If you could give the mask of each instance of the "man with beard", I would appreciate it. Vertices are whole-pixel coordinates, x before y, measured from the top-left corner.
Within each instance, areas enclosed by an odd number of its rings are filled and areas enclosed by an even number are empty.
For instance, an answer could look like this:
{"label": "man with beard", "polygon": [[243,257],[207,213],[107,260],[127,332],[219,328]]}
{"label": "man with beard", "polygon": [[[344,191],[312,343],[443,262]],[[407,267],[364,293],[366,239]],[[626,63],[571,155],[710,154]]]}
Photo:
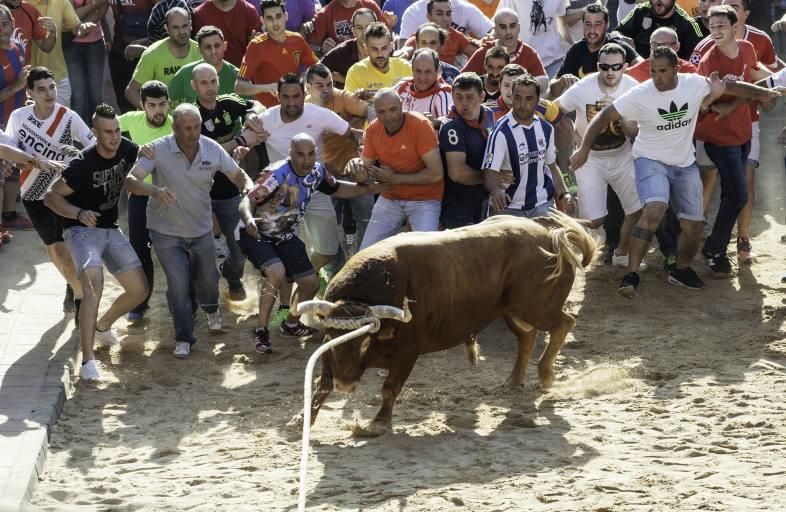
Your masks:
{"label": "man with beard", "polygon": [[692,140],[700,109],[706,111],[713,102],[724,94],[750,98],[763,97],[778,97],[779,93],[741,82],[725,82],[713,73],[709,78],[695,74],[678,74],[678,56],[672,48],[660,47],[653,51],[651,62],[652,79],[632,89],[605,108],[592,119],[584,135],[582,145],[571,157],[572,169],[583,167],[593,143],[609,124],[623,118],[638,122],[639,131],[633,145],[633,152],[637,188],[643,207],[642,215],[632,231],[627,273],[623,278],[618,289],[619,294],[627,298],[634,298],[639,284],[639,265],[670,202],[673,201],[681,227],[676,268],[668,273],[668,283],[694,290],[704,289],[705,285],[690,265],[699,247],[703,219],[702,188]]}
{"label": "man with beard", "polygon": [[143,53],[125,92],[126,98],[132,105],[141,107],[141,101],[140,90],[143,83],[152,80],[159,80],[167,86],[179,69],[183,66],[200,59],[199,48],[196,42],[190,39],[191,29],[191,22],[190,15],[184,9],[177,7],[166,13],[166,29],[169,36],[149,46]]}
{"label": "man with beard", "polygon": [[[187,358],[195,341],[194,327],[197,311],[192,307],[191,293],[193,289],[206,316],[210,333],[222,332],[223,324],[219,310],[218,273],[215,263],[215,247],[213,237],[210,191],[216,172],[223,172],[244,194],[254,185],[246,174],[218,143],[201,135],[201,117],[197,106],[182,103],[173,112],[173,134],[152,142],[153,159],[140,156],[124,183],[131,193],[153,196],[148,205],[147,222],[154,248],[160,264],[167,278],[167,301],[174,322],[175,340],[174,357]],[[144,177],[153,173],[153,184],[144,183]]]}
{"label": "man with beard", "polygon": [[334,48],[325,54],[320,63],[325,65],[331,71],[333,80],[336,88],[343,89],[348,71],[351,66],[367,56],[365,41],[365,30],[372,23],[377,21],[376,16],[371,9],[361,8],[354,12],[351,21],[354,38],[350,39],[339,44]]}
{"label": "man with beard", "polygon": [[413,77],[404,79],[395,87],[402,101],[402,107],[405,112],[414,111],[424,114],[434,122],[439,123],[438,119],[448,114],[452,106],[451,86],[445,83],[440,76],[440,62],[437,53],[430,49],[418,49],[415,53],[412,61]]}
{"label": "man with beard", "polygon": [[645,58],[650,56],[650,36],[657,29],[661,27],[671,27],[677,32],[680,43],[679,57],[687,59],[702,37],[701,29],[697,23],[686,11],[676,4],[674,0],[652,0],[636,6],[624,19],[620,20],[617,31],[623,35],[633,39],[636,51]]}
{"label": "man with beard", "polygon": [[[168,114],[170,104],[166,85],[159,81],[152,80],[145,83],[140,89],[143,111],[129,111],[119,117],[121,132],[134,143],[141,146],[172,133],[172,118]],[[148,201],[148,195],[138,195],[131,193],[128,200],[128,238],[140,261],[149,286],[147,295],[142,302],[129,312],[127,318],[129,322],[139,322],[143,319],[154,284],[154,266],[151,253],[151,242],[148,229],[146,212]],[[145,178],[146,183],[152,183],[152,175]]]}
{"label": "man with beard", "polygon": [[[592,145],[592,149],[586,163],[580,168],[574,170],[581,200],[581,215],[590,222],[590,228],[599,228],[608,212],[606,196],[609,185],[620,199],[626,217],[620,230],[619,243],[612,256],[612,265],[628,267],[628,251],[631,231],[640,215],[641,205],[636,188],[634,167],[629,136],[635,135],[635,129],[623,119],[607,126]],[[639,83],[624,74],[627,65],[625,49],[615,43],[609,43],[600,48],[598,60],[598,72],[582,79],[554,101],[564,113],[576,112],[576,123],[579,136],[583,134],[592,118],[617,98]]]}
{"label": "man with beard", "polygon": [[618,38],[614,38],[608,33],[609,25],[609,14],[607,8],[600,4],[594,3],[585,7],[582,14],[583,32],[583,39],[575,43],[568,49],[564,61],[555,78],[551,80],[550,87],[551,98],[556,98],[568,88],[586,75],[597,71],[597,66],[599,51],[606,44],[612,42],[617,44],[625,50],[625,61],[630,67],[643,60],[631,46]]}
{"label": "man with beard", "polygon": [[[548,86],[548,77],[542,61],[534,49],[519,39],[519,21],[518,16],[512,9],[503,8],[498,10],[494,18],[494,40],[485,42],[472,56],[463,68],[462,72],[472,71],[478,73],[484,72],[486,54],[494,47],[502,48],[509,54],[509,60],[504,64],[514,63],[522,66],[539,81],[542,91]],[[486,101],[490,101],[487,96]]]}
{"label": "man with beard", "polygon": [[445,190],[441,214],[441,222],[448,230],[478,223],[484,219],[484,205],[489,196],[483,184],[482,164],[486,142],[494,126],[494,120],[491,110],[481,104],[484,96],[482,80],[474,73],[462,73],[454,81],[452,93],[453,99],[453,106],[446,122],[441,126],[439,134],[439,145],[443,163],[446,169]]}
{"label": "man with beard", "polygon": [[376,119],[370,123],[365,133],[361,156],[348,162],[348,170],[359,183],[365,183],[369,176],[380,183],[390,185],[381,195],[375,203],[368,228],[362,242],[361,250],[396,233],[407,221],[413,231],[434,231],[438,229],[443,191],[443,167],[439,152],[437,137],[430,121],[418,112],[403,112],[398,94],[390,87],[377,92],[373,103]]}
{"label": "man with beard", "polygon": [[[103,104],[97,107],[92,120],[96,144],[83,151],[78,158],[72,160],[60,179],[54,183],[44,198],[44,203],[63,218],[64,238],[75,264],[84,294],[80,311],[79,332],[83,359],[79,377],[86,381],[101,381],[101,375],[92,349],[96,339],[104,345],[117,345],[120,341],[111,328],[115,321],[141,302],[148,293],[148,285],[139,260],[130,244],[117,226],[118,204],[125,177],[136,159],[139,147],[122,137],[118,120],[111,106]],[[104,265],[122,287],[124,292],[116,297],[107,311],[98,319],[98,310],[104,286]]]}
{"label": "man with beard", "polygon": [[[377,192],[382,188],[378,185],[367,186],[336,180],[317,158],[317,142],[306,133],[298,133],[291,138],[288,158],[277,162],[270,167],[240,204],[240,214],[244,228],[239,231],[239,242],[248,258],[266,279],[260,290],[257,324],[254,334],[255,350],[260,353],[269,353],[273,350],[270,342],[268,326],[276,296],[287,281],[297,283],[291,298],[293,305],[313,298],[319,289],[319,280],[307,254],[304,243],[297,237],[297,228],[314,193],[319,192],[341,198],[351,198]],[[304,336],[315,332],[298,321],[297,317],[290,313],[280,327],[279,334],[283,337],[293,337],[293,333]]]}
{"label": "man with beard", "polygon": [[491,108],[497,101],[501,95],[501,75],[502,71],[510,62],[510,58],[507,50],[503,47],[491,47],[484,57],[484,63],[485,73],[480,76],[483,82],[485,105]]}
{"label": "man with beard", "polygon": [[411,65],[405,60],[390,56],[393,50],[392,37],[387,27],[383,23],[375,22],[368,26],[365,33],[367,57],[353,65],[347,73],[345,89],[352,93],[361,89],[365,90],[368,94],[372,94],[381,89],[393,86],[402,78],[412,74]]}
{"label": "man with beard", "polygon": [[261,4],[262,16],[266,32],[256,37],[250,41],[246,50],[235,85],[235,92],[242,96],[253,97],[267,108],[279,104],[276,95],[279,79],[287,73],[301,73],[310,66],[317,63],[317,58],[301,34],[285,30],[288,17],[285,1],[281,0],[264,0]]}

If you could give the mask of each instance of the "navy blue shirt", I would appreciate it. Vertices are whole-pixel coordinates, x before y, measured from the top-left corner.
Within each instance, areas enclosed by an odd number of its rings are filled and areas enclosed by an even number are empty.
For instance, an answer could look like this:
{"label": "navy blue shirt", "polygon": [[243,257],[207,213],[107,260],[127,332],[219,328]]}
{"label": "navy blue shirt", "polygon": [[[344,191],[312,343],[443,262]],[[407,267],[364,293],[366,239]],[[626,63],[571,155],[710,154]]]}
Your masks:
{"label": "navy blue shirt", "polygon": [[493,129],[494,123],[494,117],[492,111],[484,106],[480,106],[483,116],[482,129],[468,125],[466,121],[453,111],[447,122],[443,123],[439,132],[439,145],[445,171],[445,199],[458,198],[483,201],[487,198],[488,194],[483,185],[462,185],[451,180],[447,172],[447,163],[445,157],[445,153],[456,152],[465,153],[467,165],[481,173],[487,138]]}

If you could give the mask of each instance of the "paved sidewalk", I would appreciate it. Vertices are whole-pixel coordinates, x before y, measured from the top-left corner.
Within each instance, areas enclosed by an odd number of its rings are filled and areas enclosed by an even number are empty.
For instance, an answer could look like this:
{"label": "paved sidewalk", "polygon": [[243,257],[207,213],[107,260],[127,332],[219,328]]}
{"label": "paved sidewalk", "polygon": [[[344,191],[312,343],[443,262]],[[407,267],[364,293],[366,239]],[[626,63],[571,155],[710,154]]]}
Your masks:
{"label": "paved sidewalk", "polygon": [[21,510],[36,484],[46,458],[51,428],[58,419],[72,382],[73,370],[78,353],[78,337],[74,327],[72,314],[66,315],[61,311],[66,282],[49,261],[45,248],[34,232],[14,232],[15,239],[11,244],[0,246],[0,512]]}

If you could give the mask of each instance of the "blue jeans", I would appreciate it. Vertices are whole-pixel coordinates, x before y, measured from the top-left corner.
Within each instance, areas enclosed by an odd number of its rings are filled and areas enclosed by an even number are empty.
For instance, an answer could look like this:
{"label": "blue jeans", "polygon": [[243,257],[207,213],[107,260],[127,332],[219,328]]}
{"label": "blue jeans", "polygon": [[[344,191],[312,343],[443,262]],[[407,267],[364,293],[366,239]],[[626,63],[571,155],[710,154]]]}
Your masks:
{"label": "blue jeans", "polygon": [[71,107],[87,124],[91,126],[91,119],[97,105],[102,103],[103,75],[106,52],[103,38],[97,41],[89,43],[68,43],[63,45],[63,51],[69,75],[68,77],[71,84]]}
{"label": "blue jeans", "polygon": [[729,146],[719,146],[705,141],[705,151],[717,168],[721,184],[721,199],[715,223],[711,234],[705,241],[704,250],[710,254],[723,256],[726,254],[732,230],[739,214],[746,204],[748,199],[745,169],[751,145],[750,140],[743,145]]}
{"label": "blue jeans", "polygon": [[441,202],[436,200],[393,200],[380,196],[374,205],[368,227],[361,243],[361,250],[394,234],[408,221],[413,232],[420,231],[424,232],[437,231],[441,209]]}
{"label": "blue jeans", "polygon": [[186,238],[167,235],[151,229],[150,234],[154,249],[167,280],[167,299],[170,311],[173,317],[176,341],[195,344],[193,310],[190,295],[192,285],[202,308],[207,314],[217,312],[219,295],[218,288],[219,275],[215,263],[215,246],[212,231],[196,238]]}
{"label": "blue jeans", "polygon": [[245,257],[238,244],[235,238],[235,231],[238,225],[240,218],[239,212],[240,194],[232,198],[212,200],[212,209],[218,221],[221,231],[225,237],[229,252],[229,256],[221,266],[221,275],[227,280],[230,290],[238,290],[243,288],[242,280],[245,261]]}

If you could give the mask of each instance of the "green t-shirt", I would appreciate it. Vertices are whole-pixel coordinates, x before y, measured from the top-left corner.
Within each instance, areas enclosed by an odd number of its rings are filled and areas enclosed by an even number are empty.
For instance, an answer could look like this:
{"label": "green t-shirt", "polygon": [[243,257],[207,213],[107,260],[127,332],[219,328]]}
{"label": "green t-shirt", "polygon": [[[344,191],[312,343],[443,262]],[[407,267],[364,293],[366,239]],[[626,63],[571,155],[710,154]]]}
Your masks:
{"label": "green t-shirt", "polygon": [[[205,61],[201,59],[199,61],[193,62],[181,67],[169,83],[168,87],[171,109],[173,109],[180,103],[196,103],[196,93],[191,85],[192,74],[195,66]],[[218,72],[219,84],[218,94],[222,95],[234,93],[234,85],[239,71],[237,67],[227,61],[223,61],[222,69]]]}
{"label": "green t-shirt", "polygon": [[171,52],[167,44],[168,38],[155,42],[144,51],[133,73],[132,80],[141,85],[150,80],[158,80],[168,85],[179,69],[183,66],[201,59],[201,56],[198,50],[198,44],[192,40],[188,41],[190,46],[189,52],[184,58],[180,59],[175,58]]}
{"label": "green t-shirt", "polygon": [[[121,132],[137,145],[141,146],[172,133],[172,117],[168,114],[166,120],[161,127],[150,127],[147,123],[145,111],[130,111],[119,116],[119,121]],[[152,183],[152,175],[148,174],[145,179],[145,183]]]}

